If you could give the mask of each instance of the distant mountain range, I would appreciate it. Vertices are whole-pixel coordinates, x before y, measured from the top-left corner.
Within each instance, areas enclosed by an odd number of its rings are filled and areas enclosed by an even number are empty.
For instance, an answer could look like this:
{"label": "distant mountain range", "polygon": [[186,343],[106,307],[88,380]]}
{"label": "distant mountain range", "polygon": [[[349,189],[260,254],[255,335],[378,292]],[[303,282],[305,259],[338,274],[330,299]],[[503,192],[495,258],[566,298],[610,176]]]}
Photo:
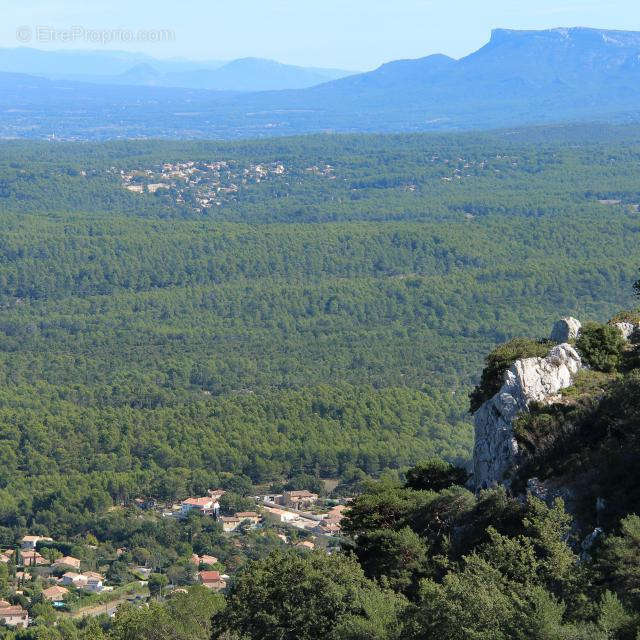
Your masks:
{"label": "distant mountain range", "polygon": [[25,47],[0,49],[0,72],[20,73],[44,77],[49,79],[77,81],[102,84],[169,87],[232,91],[258,91],[307,88],[325,82],[344,77],[353,73],[344,70],[301,67],[258,58],[245,58],[227,62],[215,60],[197,61],[178,59],[157,59],[146,55],[119,51],[46,51]]}
{"label": "distant mountain range", "polygon": [[[600,120],[614,122],[640,119],[640,33],[578,28],[537,31],[495,30],[486,46],[459,60],[436,54],[422,59],[390,62],[371,72],[348,76],[301,89],[239,93],[271,70],[283,78],[294,71],[266,61],[240,60],[203,73],[193,69],[163,70],[163,82],[173,75],[190,78],[190,90],[146,85],[154,84],[148,62],[141,61],[120,76],[135,76],[129,82],[107,87],[67,80],[38,80],[22,75],[0,77],[0,134],[39,137],[55,132],[58,136],[87,138],[139,136],[228,138],[333,131],[337,132],[459,130],[506,127],[539,123]],[[219,87],[233,88],[236,92],[212,92],[203,89],[213,86],[215,76]]]}

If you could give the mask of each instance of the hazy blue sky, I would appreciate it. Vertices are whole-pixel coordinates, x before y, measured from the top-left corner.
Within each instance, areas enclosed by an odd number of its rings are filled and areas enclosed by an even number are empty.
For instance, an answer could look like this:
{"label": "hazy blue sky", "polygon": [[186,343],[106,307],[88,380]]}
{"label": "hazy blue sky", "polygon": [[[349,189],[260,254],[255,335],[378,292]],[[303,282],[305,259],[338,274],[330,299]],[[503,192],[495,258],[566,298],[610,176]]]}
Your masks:
{"label": "hazy blue sky", "polygon": [[[0,26],[0,46],[26,44],[41,48],[109,48],[142,51],[161,57],[181,56],[203,59],[228,59],[246,56],[267,57],[294,64],[339,67],[350,69],[369,69],[391,59],[420,57],[437,51],[459,58],[485,44],[493,27],[535,29],[562,26],[588,26],[619,29],[640,30],[640,0],[262,0],[2,0],[2,20]],[[81,27],[87,30],[125,29],[137,34],[138,30],[171,30],[175,35],[175,41],[155,42],[123,42],[119,36],[92,34],[87,36],[73,35],[74,42],[46,42],[35,35],[37,26],[53,27],[58,30]],[[115,40],[108,44],[96,40],[100,37]],[[16,37],[19,27],[28,27]]]}

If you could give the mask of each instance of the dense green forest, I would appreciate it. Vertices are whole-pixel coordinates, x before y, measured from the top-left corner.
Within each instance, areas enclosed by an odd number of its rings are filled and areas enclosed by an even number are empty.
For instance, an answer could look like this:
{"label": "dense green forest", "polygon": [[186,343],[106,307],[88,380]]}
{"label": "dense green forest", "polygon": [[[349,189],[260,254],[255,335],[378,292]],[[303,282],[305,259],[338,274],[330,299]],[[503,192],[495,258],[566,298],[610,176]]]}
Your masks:
{"label": "dense green forest", "polygon": [[[346,480],[358,469],[372,476],[401,469],[435,453],[463,466],[469,460],[472,436],[466,400],[490,346],[518,335],[546,335],[553,320],[565,313],[600,321],[628,303],[639,259],[640,129],[579,127],[447,136],[326,136],[231,143],[127,141],[98,144],[3,142],[0,163],[0,526],[7,541],[35,525],[62,536],[85,533],[96,511],[141,495],[176,500],[234,475],[267,485],[300,474]],[[239,177],[251,163],[282,163],[284,172],[260,181],[238,181],[238,190],[214,208],[198,208],[188,192],[134,193],[124,188],[120,173],[171,163],[224,161]],[[331,165],[331,176],[309,169]]]}
{"label": "dense green forest", "polygon": [[[640,637],[640,498],[638,489],[640,452],[640,336],[636,330],[627,342],[613,324],[587,323],[574,343],[585,365],[569,387],[548,403],[534,403],[515,420],[514,432],[522,451],[507,491],[502,485],[473,494],[464,486],[469,474],[463,469],[433,458],[407,471],[402,482],[371,482],[351,504],[342,530],[349,535],[342,556],[284,554],[277,552],[250,563],[239,575],[226,598],[226,609],[213,617],[212,639],[333,638],[337,640],[355,639],[544,640],[633,640]],[[497,362],[509,366],[507,353],[535,347],[520,340],[499,346],[488,355],[479,392],[498,374]],[[619,313],[614,320],[638,324],[639,312]],[[541,500],[526,482],[533,478],[545,490]],[[303,611],[297,605],[302,599],[309,606]]]}
{"label": "dense green forest", "polygon": [[[53,608],[45,603],[30,604],[36,622],[29,630],[5,633],[6,640],[320,640],[434,640],[637,640],[640,633],[640,505],[638,478],[640,451],[640,338],[637,331],[627,342],[612,324],[588,323],[574,344],[587,366],[551,405],[534,405],[517,420],[515,432],[524,454],[510,491],[501,486],[473,493],[465,487],[468,471],[433,456],[396,477],[364,481],[344,514],[342,550],[269,549],[264,540],[262,551],[240,565],[232,585],[223,597],[195,585],[144,606],[123,605],[111,619],[105,615],[75,621],[62,617],[56,625]],[[178,529],[170,522],[155,533],[166,547],[197,549],[216,542],[215,524],[197,516]],[[139,516],[135,524],[114,512],[94,525],[96,534],[112,536],[113,543],[147,541],[152,527]],[[533,472],[571,500],[548,495],[546,502],[517,486]],[[496,361],[523,346],[525,340],[500,346],[489,354],[482,378],[485,383],[497,374]],[[640,311],[618,313],[616,321],[640,320]],[[130,553],[155,555],[158,549],[133,548]]]}
{"label": "dense green forest", "polygon": [[[26,532],[55,537],[59,552],[78,555],[87,568],[107,567],[110,584],[127,585],[138,562],[190,591],[142,608],[124,606],[115,617],[73,622],[42,601],[37,583],[11,598],[31,610],[34,626],[13,636],[22,640],[257,639],[330,637],[336,640],[578,638],[634,640],[638,629],[638,501],[634,466],[637,461],[637,350],[606,355],[607,372],[593,371],[572,390],[576,402],[530,414],[517,433],[529,455],[515,486],[532,476],[596,477],[569,516],[560,504],[524,503],[496,489],[475,496],[463,487],[472,444],[468,395],[481,377],[483,359],[495,345],[519,336],[547,337],[553,320],[570,313],[584,321],[606,321],[621,308],[630,307],[640,258],[640,128],[565,127],[451,136],[326,136],[231,143],[129,141],[92,144],[2,142],[0,176],[0,548],[13,548]],[[337,496],[358,492],[344,526],[346,553],[283,551],[275,529],[230,539],[213,519],[145,517],[132,501],[147,496],[169,504],[220,485],[229,491],[228,512],[251,508],[246,496],[257,488],[326,487]],[[214,553],[234,579],[226,599],[195,586],[190,554]],[[224,175],[206,176],[216,204],[203,206],[197,181],[177,179],[152,194],[146,186],[175,165],[197,167],[223,162]],[[580,544],[598,524],[607,529],[586,557]],[[435,455],[458,467],[434,462],[405,471]],[[0,596],[8,579],[0,562]],[[604,500],[608,510],[595,513],[596,498]]]}

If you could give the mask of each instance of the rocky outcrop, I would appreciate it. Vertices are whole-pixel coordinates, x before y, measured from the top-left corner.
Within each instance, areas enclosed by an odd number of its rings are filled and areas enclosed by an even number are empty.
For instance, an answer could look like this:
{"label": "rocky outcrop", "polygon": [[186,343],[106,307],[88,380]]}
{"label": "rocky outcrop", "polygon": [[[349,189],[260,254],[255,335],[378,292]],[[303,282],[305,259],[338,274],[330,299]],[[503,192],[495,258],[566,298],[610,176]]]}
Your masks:
{"label": "rocky outcrop", "polygon": [[614,324],[620,331],[625,340],[630,340],[635,333],[637,328],[634,324],[627,322],[619,322]]}
{"label": "rocky outcrop", "polygon": [[581,328],[581,322],[572,317],[565,317],[554,323],[550,337],[550,341],[557,343],[565,343],[576,339]]}
{"label": "rocky outcrop", "polygon": [[[475,433],[474,460],[474,476],[473,480],[476,490],[500,484],[509,485],[508,472],[516,466],[518,461],[518,445],[514,435],[513,426],[514,419],[522,412],[527,411],[531,402],[550,403],[557,400],[559,392],[572,384],[573,378],[582,365],[580,357],[573,347],[566,342],[553,347],[545,358],[528,358],[516,361],[506,373],[504,383],[499,392],[483,404],[474,415]],[[581,325],[577,320],[569,325],[570,317],[559,322],[566,322],[564,326],[573,330]]]}

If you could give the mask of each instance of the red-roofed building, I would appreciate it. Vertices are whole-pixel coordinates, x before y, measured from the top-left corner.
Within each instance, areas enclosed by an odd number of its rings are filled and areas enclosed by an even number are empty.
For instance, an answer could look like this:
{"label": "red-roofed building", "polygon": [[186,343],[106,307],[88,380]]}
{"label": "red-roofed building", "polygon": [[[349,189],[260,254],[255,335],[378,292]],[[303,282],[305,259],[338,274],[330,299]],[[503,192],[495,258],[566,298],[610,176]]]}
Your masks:
{"label": "red-roofed building", "polygon": [[8,606],[0,608],[0,621],[4,623],[6,626],[16,628],[27,628],[29,624],[28,612],[20,606]]}
{"label": "red-roofed building", "polygon": [[55,568],[65,568],[79,570],[81,563],[80,559],[69,556],[64,556],[56,560],[53,566]]}
{"label": "red-roofed building", "polygon": [[198,573],[201,584],[207,588],[214,590],[219,591],[226,588],[226,582],[222,578],[218,571],[201,571]]}
{"label": "red-roofed building", "polygon": [[45,565],[49,564],[49,561],[44,558],[41,554],[36,551],[29,551],[25,550],[20,552],[20,556],[22,561],[22,564],[26,567],[30,566]]}
{"label": "red-roofed building", "polygon": [[65,598],[69,592],[66,588],[57,585],[48,588],[42,591],[43,598],[52,602],[63,602]]}
{"label": "red-roofed building", "polygon": [[202,564],[207,565],[213,565],[218,562],[218,558],[213,556],[207,555],[198,556],[197,554],[192,554],[191,558],[191,562],[197,567]]}
{"label": "red-roofed building", "polygon": [[256,525],[260,523],[261,517],[259,513],[255,512],[238,512],[234,514],[234,517],[242,521],[249,521],[252,525]]}
{"label": "red-roofed building", "polygon": [[313,542],[309,541],[302,541],[297,543],[296,542],[296,547],[309,550],[313,550],[315,549],[315,545]]}
{"label": "red-roofed building", "polygon": [[217,513],[220,507],[217,499],[210,497],[203,497],[189,498],[181,503],[180,512],[180,517],[186,517],[191,512],[195,511],[200,513],[203,515],[212,515]]}

